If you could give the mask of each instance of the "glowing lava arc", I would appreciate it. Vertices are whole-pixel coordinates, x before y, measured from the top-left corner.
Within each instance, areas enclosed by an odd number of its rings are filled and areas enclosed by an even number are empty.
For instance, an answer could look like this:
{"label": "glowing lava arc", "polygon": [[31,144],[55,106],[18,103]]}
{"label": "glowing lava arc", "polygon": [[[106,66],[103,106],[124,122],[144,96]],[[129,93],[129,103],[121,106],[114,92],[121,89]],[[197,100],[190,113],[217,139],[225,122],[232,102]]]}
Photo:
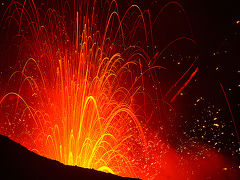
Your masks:
{"label": "glowing lava arc", "polygon": [[[94,4],[91,9],[87,1],[82,2],[76,16],[76,20],[73,27],[75,34],[72,42],[67,34],[67,25],[62,14],[49,8],[43,21],[33,1],[29,4],[31,11],[27,11],[27,1],[23,4],[13,1],[7,10],[15,9],[10,17],[19,17],[19,32],[30,32],[32,39],[22,33],[23,41],[23,49],[28,48],[32,56],[25,62],[21,71],[14,72],[9,81],[19,85],[17,91],[8,93],[1,99],[0,104],[8,103],[16,109],[12,117],[8,117],[10,128],[15,128],[10,124],[17,124],[10,119],[18,119],[25,122],[26,126],[19,125],[17,133],[8,134],[14,131],[0,132],[11,136],[17,141],[40,154],[67,164],[100,170],[126,176],[135,176],[135,167],[131,158],[132,146],[141,144],[144,148],[146,142],[141,123],[136,116],[132,107],[135,94],[139,93],[141,88],[136,82],[139,76],[132,73],[132,68],[140,69],[139,61],[146,61],[146,57],[138,52],[124,59],[118,46],[114,46],[115,42],[123,40],[122,20],[120,20],[117,11],[117,4],[113,1],[110,5],[106,25],[102,36],[100,30],[95,28],[97,19]],[[113,32],[112,24],[118,22],[117,29]],[[123,77],[131,77],[131,80],[121,79]],[[82,9],[87,6],[88,12]],[[131,8],[138,8],[136,5]]]}

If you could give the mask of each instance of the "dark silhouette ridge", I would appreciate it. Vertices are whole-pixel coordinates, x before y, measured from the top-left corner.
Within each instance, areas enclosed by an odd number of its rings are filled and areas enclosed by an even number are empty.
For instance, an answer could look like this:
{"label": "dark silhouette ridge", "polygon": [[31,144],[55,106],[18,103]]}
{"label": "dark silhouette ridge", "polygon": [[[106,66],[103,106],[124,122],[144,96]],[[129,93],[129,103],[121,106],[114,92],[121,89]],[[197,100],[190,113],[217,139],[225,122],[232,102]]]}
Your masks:
{"label": "dark silhouette ridge", "polygon": [[17,143],[2,135],[0,135],[0,165],[1,163],[0,172],[0,179],[35,179],[33,180],[49,179],[53,180],[54,179],[61,180],[65,179],[69,180],[73,179],[86,180],[94,179],[95,180],[110,180],[133,179],[131,178],[127,178],[114,175],[107,173],[102,172],[91,169],[87,169],[75,166],[71,166],[65,165],[57,161],[48,159],[28,150],[24,147]]}

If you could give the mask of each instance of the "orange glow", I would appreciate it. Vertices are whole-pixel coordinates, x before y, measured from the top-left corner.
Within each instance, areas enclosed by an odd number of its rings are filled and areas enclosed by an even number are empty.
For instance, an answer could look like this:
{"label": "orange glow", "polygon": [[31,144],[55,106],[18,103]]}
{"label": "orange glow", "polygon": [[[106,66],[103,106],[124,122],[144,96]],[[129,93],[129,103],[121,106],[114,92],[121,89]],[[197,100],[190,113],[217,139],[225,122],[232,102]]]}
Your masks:
{"label": "orange glow", "polygon": [[[179,37],[172,37],[161,45],[160,32],[160,18],[168,6],[178,6],[178,17],[180,11],[186,16],[183,8],[177,1],[163,2],[156,17],[150,13],[150,9],[143,11],[136,5],[131,5],[127,8],[120,9],[115,0],[44,1],[50,3],[43,6],[36,6],[33,0],[25,0],[21,3],[17,1],[11,1],[2,20],[13,29],[18,52],[14,61],[16,65],[9,78],[7,88],[3,90],[4,94],[0,98],[0,133],[7,136],[38,154],[61,162],[65,164],[89,168],[124,176],[146,179],[205,179],[211,177],[218,179],[222,178],[222,169],[231,167],[221,154],[196,140],[188,137],[185,131],[187,118],[177,111],[179,94],[184,93],[186,87],[193,82],[196,76],[201,70],[198,64],[199,58],[194,56],[195,60],[190,64],[191,58],[186,58],[190,66],[181,72],[174,72],[174,76],[166,79],[174,82],[164,82],[165,75],[171,75],[172,62],[168,64],[168,55],[174,63],[175,54],[170,52],[175,50],[178,41],[187,41],[197,48],[197,44],[188,33],[179,32]],[[191,27],[186,17],[183,21],[188,24],[191,33]],[[220,130],[222,124],[212,124]],[[226,95],[222,86],[227,103],[230,108]],[[165,63],[167,68],[160,66]],[[185,63],[181,60],[181,66]]]}
{"label": "orange glow", "polygon": [[[23,144],[30,149],[42,155],[69,165],[75,165],[126,176],[136,176],[134,172],[134,168],[131,157],[132,151],[132,142],[146,144],[145,136],[142,127],[141,123],[136,116],[132,106],[135,94],[140,93],[140,86],[135,85],[136,81],[132,82],[127,81],[128,88],[123,86],[124,82],[120,77],[131,73],[131,68],[136,67],[140,69],[140,58],[134,58],[124,59],[119,51],[115,49],[114,44],[109,46],[109,37],[110,25],[116,16],[121,30],[121,22],[119,19],[117,11],[112,11],[110,6],[106,25],[103,37],[99,37],[99,29],[93,30],[94,24],[94,15],[83,16],[78,12],[76,12],[74,30],[75,34],[73,44],[67,44],[64,39],[68,39],[68,35],[61,33],[66,27],[65,21],[55,11],[50,9],[46,15],[46,21],[49,17],[49,24],[42,25],[37,16],[39,12],[35,12],[35,20],[31,19],[23,4],[22,11],[20,17],[20,25],[24,14],[29,22],[37,22],[30,27],[35,39],[31,45],[36,56],[28,59],[25,63],[21,71],[17,71],[13,73],[9,80],[10,83],[15,80],[20,82],[18,92],[11,92],[5,95],[1,100],[1,104],[9,97],[16,96],[16,102],[15,113],[19,113],[22,119],[28,119],[30,125],[34,130],[34,145],[30,142],[24,140]],[[119,38],[123,38],[121,32]],[[29,94],[33,95],[29,100]],[[111,5],[114,7],[114,0]],[[18,4],[15,2],[11,6]],[[118,31],[114,38],[118,36]],[[30,6],[35,7],[34,3]],[[22,138],[18,137],[17,141]]]}

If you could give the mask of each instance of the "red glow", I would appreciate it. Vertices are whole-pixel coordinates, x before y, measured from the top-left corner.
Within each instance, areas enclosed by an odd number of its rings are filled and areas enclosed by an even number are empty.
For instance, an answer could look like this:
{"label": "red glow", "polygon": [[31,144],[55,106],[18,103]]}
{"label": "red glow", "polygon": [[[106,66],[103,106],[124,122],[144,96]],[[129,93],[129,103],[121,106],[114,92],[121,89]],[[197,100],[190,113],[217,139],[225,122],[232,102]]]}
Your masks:
{"label": "red glow", "polygon": [[[158,57],[175,42],[183,39],[188,40],[196,44],[191,38],[185,37],[178,38],[170,43],[162,50],[156,52],[150,57],[147,46],[153,40],[151,23],[145,18],[150,16],[149,11],[143,11],[136,5],[130,6],[121,18],[116,2],[86,1],[74,2],[74,22],[68,22],[65,18],[65,12],[69,7],[66,2],[61,10],[48,9],[46,12],[42,13],[33,2],[24,1],[24,5],[14,0],[8,8],[7,22],[16,19],[19,26],[19,34],[22,38],[20,68],[15,71],[10,78],[8,83],[15,88],[0,99],[0,103],[3,107],[2,111],[8,112],[8,115],[1,117],[1,134],[5,134],[38,154],[57,160],[65,164],[76,165],[125,176],[147,179],[203,179],[209,176],[216,178],[229,177],[222,169],[230,166],[224,157],[220,155],[213,150],[199,144],[199,148],[191,148],[188,155],[186,151],[178,152],[147,126],[153,117],[154,111],[148,109],[154,98],[158,98],[158,93],[149,95],[147,81],[160,89],[159,85],[154,81],[156,76],[155,70],[168,70],[156,64]],[[179,95],[195,76],[199,70],[197,66],[188,79],[172,98],[170,104]],[[177,2],[167,3],[160,12],[169,5],[173,4],[183,9]],[[191,69],[196,60],[195,60],[183,76]],[[140,42],[134,39],[141,37]],[[159,104],[157,108],[162,110]],[[220,172],[213,175],[215,171]],[[196,154],[201,151],[201,155]],[[136,104],[142,101],[142,104]]]}

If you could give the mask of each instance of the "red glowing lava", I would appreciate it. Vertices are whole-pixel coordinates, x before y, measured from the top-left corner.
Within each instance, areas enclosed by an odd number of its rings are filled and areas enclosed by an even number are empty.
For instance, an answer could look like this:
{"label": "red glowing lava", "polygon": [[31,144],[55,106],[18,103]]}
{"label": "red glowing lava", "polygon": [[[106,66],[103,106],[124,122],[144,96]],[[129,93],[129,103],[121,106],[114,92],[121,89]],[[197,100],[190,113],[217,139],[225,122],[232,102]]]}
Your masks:
{"label": "red glowing lava", "polygon": [[[159,88],[159,84],[155,80],[157,71],[167,70],[165,68],[155,64],[157,59],[170,45],[179,40],[186,40],[195,43],[191,38],[182,37],[170,43],[161,51],[154,52],[151,57],[149,53],[148,44],[153,44],[151,21],[149,11],[143,11],[136,5],[130,6],[121,17],[116,1],[76,1],[72,4],[62,1],[58,4],[60,8],[50,8],[46,10],[38,8],[33,1],[25,1],[21,3],[13,1],[9,6],[6,12],[5,21],[11,24],[15,19],[19,29],[17,37],[20,38],[19,59],[21,59],[19,66],[9,79],[9,85],[13,89],[1,98],[0,103],[3,112],[7,112],[6,116],[1,116],[1,134],[5,134],[38,154],[57,160],[65,164],[81,166],[125,176],[147,179],[201,179],[206,177],[214,171],[221,169],[225,161],[221,156],[210,150],[200,147],[191,151],[201,151],[202,155],[197,160],[194,152],[190,155],[177,152],[155,132],[149,132],[148,124],[153,116],[152,104],[161,94],[157,91],[152,93],[147,83]],[[184,84],[171,99],[168,105],[173,101],[197,73],[199,69],[190,67],[184,74],[191,72],[191,74]],[[175,5],[183,9],[177,2],[171,2],[162,8],[164,9],[169,5]],[[156,101],[157,110],[161,110],[162,106]],[[205,168],[206,163],[210,167],[217,164],[214,169]],[[218,174],[214,177],[219,178],[223,174]],[[201,158],[210,155],[205,159]]]}

